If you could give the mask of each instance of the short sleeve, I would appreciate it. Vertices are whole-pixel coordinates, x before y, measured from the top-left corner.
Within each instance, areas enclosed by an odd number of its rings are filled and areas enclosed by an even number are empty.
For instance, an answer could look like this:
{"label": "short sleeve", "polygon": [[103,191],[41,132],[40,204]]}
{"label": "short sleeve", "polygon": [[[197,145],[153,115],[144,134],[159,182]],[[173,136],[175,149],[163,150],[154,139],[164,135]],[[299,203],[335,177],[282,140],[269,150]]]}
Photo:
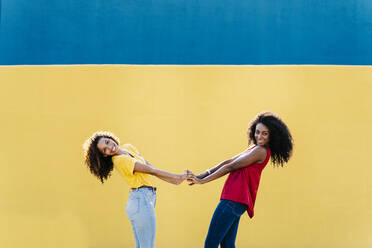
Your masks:
{"label": "short sleeve", "polygon": [[128,148],[134,152],[138,154],[140,154],[137,148],[132,145],[133,144],[127,144]]}
{"label": "short sleeve", "polygon": [[133,158],[129,156],[125,155],[118,155],[120,156],[115,156],[113,159],[114,166],[121,172],[125,175],[130,176],[131,176],[135,173],[133,173],[136,160]]}

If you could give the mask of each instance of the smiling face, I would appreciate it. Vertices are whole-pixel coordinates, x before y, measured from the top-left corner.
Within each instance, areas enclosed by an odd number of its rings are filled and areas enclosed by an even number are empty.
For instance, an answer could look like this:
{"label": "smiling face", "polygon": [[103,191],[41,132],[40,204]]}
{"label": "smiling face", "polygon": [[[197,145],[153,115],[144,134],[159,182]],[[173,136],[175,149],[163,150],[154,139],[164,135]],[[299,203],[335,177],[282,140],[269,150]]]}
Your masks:
{"label": "smiling face", "polygon": [[105,156],[113,156],[117,154],[119,152],[119,148],[117,144],[112,139],[104,137],[103,137],[101,138],[100,138],[97,144],[97,147],[100,152]]}
{"label": "smiling face", "polygon": [[268,144],[270,136],[269,129],[263,124],[262,123],[258,123],[256,126],[255,130],[255,134],[254,134],[257,146],[258,145],[263,146]]}

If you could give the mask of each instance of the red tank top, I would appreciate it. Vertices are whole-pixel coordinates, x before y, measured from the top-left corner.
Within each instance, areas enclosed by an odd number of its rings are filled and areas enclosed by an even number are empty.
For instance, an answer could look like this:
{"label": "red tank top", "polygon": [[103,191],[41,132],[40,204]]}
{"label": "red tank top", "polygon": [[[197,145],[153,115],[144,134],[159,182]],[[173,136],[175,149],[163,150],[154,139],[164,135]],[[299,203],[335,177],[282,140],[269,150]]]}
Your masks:
{"label": "red tank top", "polygon": [[[225,183],[220,199],[230,200],[242,203],[247,205],[247,211],[250,218],[252,218],[254,214],[254,205],[262,171],[267,164],[270,158],[271,153],[269,148],[265,146],[267,153],[266,160],[262,163],[255,163],[249,166],[242,168],[230,173]],[[256,146],[252,146],[249,150],[253,149]]]}

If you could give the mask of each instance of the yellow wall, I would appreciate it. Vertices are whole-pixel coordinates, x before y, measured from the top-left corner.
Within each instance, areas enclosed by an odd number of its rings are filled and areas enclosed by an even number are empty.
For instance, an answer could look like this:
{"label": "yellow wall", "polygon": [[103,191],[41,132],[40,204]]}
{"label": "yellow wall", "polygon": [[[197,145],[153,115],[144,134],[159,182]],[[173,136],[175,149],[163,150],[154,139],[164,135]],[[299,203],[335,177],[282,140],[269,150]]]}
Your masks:
{"label": "yellow wall", "polygon": [[[118,135],[123,142],[135,145],[148,160],[160,168],[179,173],[188,168],[197,173],[243,150],[246,146],[246,130],[249,121],[260,111],[269,110],[279,113],[288,125],[295,139],[294,156],[286,168],[275,169],[270,165],[264,170],[255,209],[255,216],[251,221],[246,214],[242,217],[237,240],[237,247],[272,248],[301,248],[338,247],[363,248],[372,247],[372,169],[370,160],[372,133],[372,67],[290,66],[79,66],[26,66],[22,67],[0,67],[0,109],[1,119],[0,168],[0,247],[109,248],[134,247],[134,239],[124,210],[129,188],[116,172],[103,186],[90,174],[83,163],[82,142],[96,130],[110,130]],[[157,223],[157,248],[202,247],[212,213],[217,204],[225,178],[200,186],[173,186],[158,180]]]}

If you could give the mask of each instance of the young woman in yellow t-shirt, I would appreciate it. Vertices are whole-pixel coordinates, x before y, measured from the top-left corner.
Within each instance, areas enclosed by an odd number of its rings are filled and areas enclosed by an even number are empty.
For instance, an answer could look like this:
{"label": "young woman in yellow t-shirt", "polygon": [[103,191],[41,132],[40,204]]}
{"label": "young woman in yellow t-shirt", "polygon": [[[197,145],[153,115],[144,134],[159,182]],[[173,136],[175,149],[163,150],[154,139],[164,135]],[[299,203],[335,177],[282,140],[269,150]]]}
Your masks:
{"label": "young woman in yellow t-shirt", "polygon": [[93,175],[100,179],[102,183],[109,177],[114,167],[124,178],[131,189],[129,198],[126,207],[126,212],[131,223],[135,239],[136,247],[154,248],[155,244],[156,220],[154,208],[156,200],[156,191],[152,179],[153,175],[167,182],[178,185],[192,174],[187,170],[182,174],[174,174],[159,169],[150,164],[138,151],[135,147],[130,144],[126,144],[119,146],[120,142],[118,138],[113,134],[109,132],[96,132],[84,142],[85,162]]}

